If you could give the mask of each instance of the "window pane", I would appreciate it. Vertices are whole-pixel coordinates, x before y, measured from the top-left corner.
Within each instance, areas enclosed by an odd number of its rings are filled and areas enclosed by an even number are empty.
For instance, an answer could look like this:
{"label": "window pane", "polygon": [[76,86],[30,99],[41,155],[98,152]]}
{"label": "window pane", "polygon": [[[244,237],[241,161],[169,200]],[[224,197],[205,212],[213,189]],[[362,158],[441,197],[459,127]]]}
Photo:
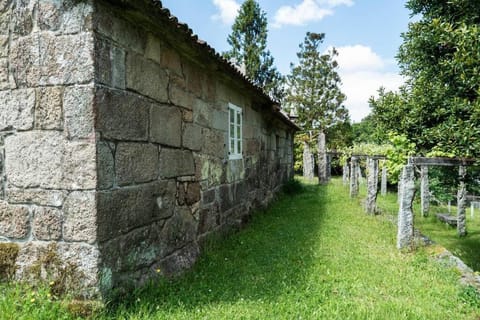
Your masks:
{"label": "window pane", "polygon": [[235,153],[235,139],[230,139],[230,147],[229,151],[232,153]]}
{"label": "window pane", "polygon": [[229,109],[230,124],[231,123],[235,123],[235,111],[233,109]]}
{"label": "window pane", "polygon": [[239,126],[237,126],[237,129],[236,138],[240,139],[242,138],[241,135],[241,127]]}
{"label": "window pane", "polygon": [[241,113],[239,112],[237,112],[237,125],[239,125],[240,127],[241,123]]}
{"label": "window pane", "polygon": [[237,153],[240,154],[242,153],[241,146],[241,140],[237,140]]}
{"label": "window pane", "polygon": [[230,124],[230,138],[235,138],[235,135],[236,133],[234,124]]}

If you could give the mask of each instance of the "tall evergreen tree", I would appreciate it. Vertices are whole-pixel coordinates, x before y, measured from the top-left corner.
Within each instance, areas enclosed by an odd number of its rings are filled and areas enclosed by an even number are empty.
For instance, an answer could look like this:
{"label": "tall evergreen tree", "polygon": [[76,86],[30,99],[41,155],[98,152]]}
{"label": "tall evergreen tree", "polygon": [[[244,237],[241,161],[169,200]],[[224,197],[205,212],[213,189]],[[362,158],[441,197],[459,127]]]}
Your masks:
{"label": "tall evergreen tree", "polygon": [[[291,73],[287,78],[289,90],[286,99],[289,106],[295,109],[301,126],[310,132],[307,143],[311,143],[316,135],[318,143],[318,158],[319,182],[324,183],[328,181],[326,169],[327,164],[325,135],[329,129],[338,128],[347,128],[337,124],[349,122],[348,111],[343,104],[346,98],[339,88],[341,80],[336,70],[338,65],[334,58],[338,54],[334,48],[329,53],[321,54],[318,47],[323,43],[325,34],[308,32],[297,54],[299,61],[297,66],[291,64]],[[317,135],[312,134],[313,130],[317,131]]]}
{"label": "tall evergreen tree", "polygon": [[287,95],[286,100],[291,107],[296,109],[298,116],[300,125],[306,130],[318,130],[324,132],[329,128],[339,123],[345,122],[349,121],[348,111],[343,104],[346,98],[340,89],[341,79],[337,72],[338,65],[334,58],[338,55],[336,49],[331,49],[329,53],[321,54],[319,51],[319,47],[323,42],[325,34],[308,32],[302,44],[300,44],[300,50],[297,54],[299,61],[298,65],[291,64],[291,74],[287,77],[287,81],[289,89]]}
{"label": "tall evergreen tree", "polygon": [[255,0],[245,0],[241,7],[232,28],[232,32],[228,37],[227,41],[232,48],[224,53],[224,57],[235,63],[239,68],[244,69],[246,76],[253,81],[253,83],[260,87],[275,100],[282,100],[284,93],[283,86],[284,78],[274,65],[274,60],[269,50],[267,50],[267,21],[266,14]]}

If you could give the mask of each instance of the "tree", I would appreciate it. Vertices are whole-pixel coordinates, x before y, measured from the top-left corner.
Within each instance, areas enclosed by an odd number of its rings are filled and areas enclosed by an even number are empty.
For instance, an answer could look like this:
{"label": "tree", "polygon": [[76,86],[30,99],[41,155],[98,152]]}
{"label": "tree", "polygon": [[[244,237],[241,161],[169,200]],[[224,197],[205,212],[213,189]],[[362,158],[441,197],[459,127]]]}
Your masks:
{"label": "tree", "polygon": [[274,65],[274,60],[269,50],[267,50],[267,21],[266,14],[255,0],[246,0],[242,5],[232,27],[232,33],[228,36],[227,41],[231,48],[230,50],[224,53],[224,57],[237,65],[240,69],[244,70],[246,76],[256,85],[260,87],[272,98],[279,101],[283,98],[284,94],[283,85],[284,81],[283,77]]}
{"label": "tree", "polygon": [[406,5],[413,13],[422,15],[418,21],[410,23],[408,31],[402,35],[403,41],[398,54],[398,59],[402,73],[407,79],[402,98],[403,107],[406,113],[400,122],[402,126],[399,133],[404,133],[425,153],[434,150],[453,153],[458,156],[478,157],[480,153],[480,66],[480,0],[454,0],[448,1],[426,0],[409,0]]}
{"label": "tree", "polygon": [[[302,44],[300,44],[300,50],[297,54],[299,61],[298,65],[291,64],[291,74],[287,77],[288,85],[288,92],[286,100],[290,107],[295,109],[297,114],[300,125],[307,131],[317,131],[319,168],[319,180],[321,183],[326,182],[327,176],[326,171],[325,134],[331,128],[332,130],[342,128],[339,124],[345,122],[349,122],[348,112],[343,103],[346,98],[339,88],[341,81],[337,71],[338,65],[334,58],[337,54],[336,49],[331,49],[327,54],[320,54],[319,47],[323,42],[325,35],[322,33],[314,33],[308,32]],[[308,137],[313,138],[311,134]]]}
{"label": "tree", "polygon": [[323,42],[325,35],[322,33],[316,33],[308,32],[302,44],[300,44],[300,50],[297,54],[299,61],[298,65],[291,64],[291,74],[287,77],[288,89],[286,100],[290,107],[295,109],[298,115],[298,120],[301,126],[306,130],[316,130],[324,132],[329,128],[339,123],[349,121],[348,111],[343,104],[346,98],[340,89],[341,80],[337,72],[338,65],[334,58],[339,53],[333,48],[328,53],[322,54],[319,51],[319,47]]}

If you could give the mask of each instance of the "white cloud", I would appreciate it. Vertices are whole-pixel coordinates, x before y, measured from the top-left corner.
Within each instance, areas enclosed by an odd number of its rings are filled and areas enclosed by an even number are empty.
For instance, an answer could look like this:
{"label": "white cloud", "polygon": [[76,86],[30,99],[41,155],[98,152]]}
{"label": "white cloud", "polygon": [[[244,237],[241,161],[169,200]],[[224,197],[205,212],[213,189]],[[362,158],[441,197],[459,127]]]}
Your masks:
{"label": "white cloud", "polygon": [[343,5],[350,6],[354,4],[353,0],[303,0],[300,4],[293,6],[283,6],[278,9],[274,17],[273,26],[278,28],[284,25],[294,25],[298,26],[307,24],[308,22],[319,21],[328,16],[334,13],[333,9],[338,6]]}
{"label": "white cloud", "polygon": [[388,90],[397,90],[404,81],[403,77],[394,72],[387,70],[392,63],[381,57],[370,48],[362,45],[355,45],[336,48],[340,55],[336,58],[339,64],[339,74],[342,80],[342,91],[346,94],[347,98],[345,104],[349,110],[351,118],[354,122],[358,122],[370,113],[370,109],[368,103],[369,98],[376,95],[379,88],[383,86]]}
{"label": "white cloud", "polygon": [[337,61],[343,70],[355,71],[356,70],[379,70],[385,67],[386,62],[377,54],[369,47],[361,45],[355,45],[353,46],[347,46],[336,48],[339,54],[337,57]]}
{"label": "white cloud", "polygon": [[238,3],[234,0],[213,0],[213,4],[218,8],[219,12],[211,17],[213,18],[211,19],[218,21],[218,20],[227,25],[232,24],[234,21],[240,8],[240,4]]}

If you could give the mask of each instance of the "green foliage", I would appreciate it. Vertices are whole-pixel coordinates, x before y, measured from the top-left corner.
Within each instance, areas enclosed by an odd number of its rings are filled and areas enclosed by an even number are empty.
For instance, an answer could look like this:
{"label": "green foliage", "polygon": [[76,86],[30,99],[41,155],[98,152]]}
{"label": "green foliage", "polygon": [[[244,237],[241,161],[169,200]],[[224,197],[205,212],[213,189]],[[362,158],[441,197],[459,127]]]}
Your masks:
{"label": "green foliage", "polygon": [[320,54],[320,45],[324,42],[325,34],[321,33],[317,33],[307,32],[304,42],[299,46],[300,50],[297,54],[299,61],[298,65],[291,64],[291,74],[287,77],[288,89],[286,100],[287,104],[297,112],[299,124],[306,130],[320,130],[326,132],[326,129],[331,127],[338,123],[349,122],[348,111],[343,104],[346,98],[340,89],[341,80],[337,72],[338,65],[335,59],[338,53],[335,49],[331,49],[327,54]]}
{"label": "green foliage", "polygon": [[379,130],[388,129],[407,136],[409,140],[415,143],[420,152],[427,153],[434,149],[459,156],[476,157],[480,154],[480,98],[480,27],[479,23],[480,2],[476,0],[454,0],[450,1],[424,0],[409,0],[406,5],[415,14],[423,15],[418,20],[410,23],[408,31],[402,35],[403,41],[397,57],[402,73],[408,80],[398,93],[381,91],[379,99],[370,99],[374,120]]}
{"label": "green foliage", "polygon": [[394,184],[398,183],[400,174],[408,160],[408,156],[414,156],[416,147],[414,143],[410,142],[405,135],[400,135],[391,133],[387,136],[389,136],[389,140],[393,148],[388,149],[386,154],[387,156],[387,165],[388,179],[390,183]]}
{"label": "green foliage", "polygon": [[284,93],[284,78],[278,71],[274,65],[274,60],[267,48],[267,34],[268,34],[266,13],[262,11],[258,3],[254,0],[247,0],[243,2],[232,28],[232,32],[228,37],[227,41],[231,48],[230,50],[224,53],[224,57],[230,60],[236,64],[241,68],[245,68],[246,76],[259,86],[274,99],[279,101],[283,99]]}
{"label": "green foliage", "polygon": [[462,287],[459,294],[460,298],[464,304],[468,305],[469,306],[475,307],[480,305],[480,295],[478,291],[474,286],[468,285],[469,286]]}

